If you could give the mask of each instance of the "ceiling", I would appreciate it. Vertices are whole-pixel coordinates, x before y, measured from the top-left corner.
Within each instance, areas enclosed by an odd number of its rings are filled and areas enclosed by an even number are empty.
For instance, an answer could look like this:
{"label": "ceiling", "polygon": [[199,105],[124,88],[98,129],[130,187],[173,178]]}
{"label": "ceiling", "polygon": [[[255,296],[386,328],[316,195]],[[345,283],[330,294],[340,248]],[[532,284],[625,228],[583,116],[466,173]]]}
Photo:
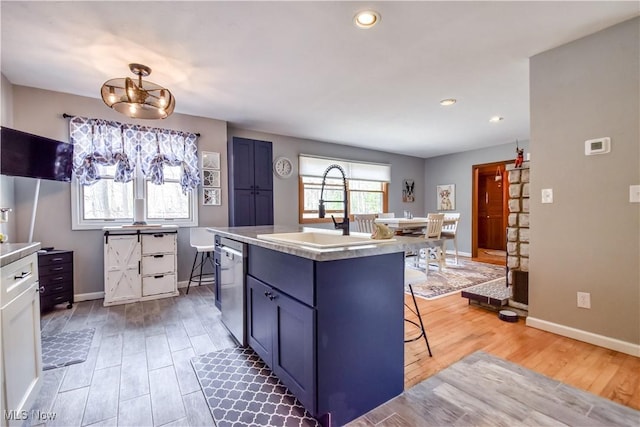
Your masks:
{"label": "ceiling", "polygon": [[[176,112],[227,121],[235,127],[368,148],[421,157],[428,157],[529,139],[529,57],[639,15],[640,3],[635,1],[565,2],[218,2],[1,2],[1,72],[14,84],[58,91],[100,99],[100,85],[110,78],[131,76],[127,64],[137,62],[150,66],[154,72],[147,79],[171,89],[177,99]],[[381,15],[380,24],[369,30],[358,29],[352,22],[355,12],[371,7]],[[455,98],[459,101],[449,108],[438,105],[443,98]],[[488,121],[494,114],[505,118],[496,124]]]}

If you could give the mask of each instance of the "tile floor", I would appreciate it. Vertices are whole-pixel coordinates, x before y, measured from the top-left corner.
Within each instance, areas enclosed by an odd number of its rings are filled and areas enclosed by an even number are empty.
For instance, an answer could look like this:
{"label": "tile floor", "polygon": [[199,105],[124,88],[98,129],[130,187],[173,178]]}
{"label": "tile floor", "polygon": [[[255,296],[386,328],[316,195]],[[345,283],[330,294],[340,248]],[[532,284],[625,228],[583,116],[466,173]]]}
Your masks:
{"label": "tile floor", "polygon": [[[104,307],[102,299],[77,303],[69,311],[63,307],[43,314],[40,322],[43,335],[88,328],[96,329],[91,349],[86,362],[44,372],[42,389],[32,408],[31,417],[24,425],[57,426],[197,426],[214,425],[212,418],[190,362],[193,356],[235,346],[220,320],[220,312],[215,308],[213,291],[209,286],[192,287],[186,296],[181,288],[181,294],[176,297],[109,307]],[[53,421],[45,419],[55,413]]]}

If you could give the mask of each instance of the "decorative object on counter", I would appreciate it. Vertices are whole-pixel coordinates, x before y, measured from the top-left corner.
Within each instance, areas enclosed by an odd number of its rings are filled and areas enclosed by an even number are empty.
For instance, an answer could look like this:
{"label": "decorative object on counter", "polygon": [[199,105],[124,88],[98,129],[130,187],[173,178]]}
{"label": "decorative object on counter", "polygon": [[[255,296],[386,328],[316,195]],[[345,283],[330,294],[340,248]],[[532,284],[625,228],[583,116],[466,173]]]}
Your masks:
{"label": "decorative object on counter", "polygon": [[4,233],[0,233],[0,243],[6,243],[8,240],[8,236]]}
{"label": "decorative object on counter", "polygon": [[86,361],[93,339],[95,328],[85,329],[61,333],[49,336],[42,336],[41,342],[42,344],[42,354],[43,370],[49,370],[83,362]]}
{"label": "decorative object on counter", "polygon": [[142,78],[151,75],[151,68],[142,64],[132,63],[128,67],[138,78],[137,83],[129,77],[112,79],[105,82],[101,89],[102,99],[107,106],[131,118],[144,119],[164,119],[173,113],[175,106],[175,98],[169,90],[149,81],[143,82]]}
{"label": "decorative object on counter", "polygon": [[[458,265],[447,263],[443,271],[430,270],[427,277],[427,280],[420,283],[413,283],[414,292],[416,296],[428,299],[433,299],[452,294],[473,286],[493,281],[501,281],[503,288],[505,281],[505,268],[501,266],[477,262],[466,259],[460,259]],[[414,268],[414,264],[413,260],[407,260],[407,268]]]}
{"label": "decorative object on counter", "polygon": [[394,231],[384,224],[377,223],[373,223],[375,228],[371,236],[372,239],[380,240],[381,239],[390,239],[395,235]]}
{"label": "decorative object on counter", "polygon": [[292,175],[293,171],[293,164],[291,160],[286,157],[282,156],[277,158],[274,162],[273,166],[274,172],[278,177],[283,178],[288,178]]}
{"label": "decorative object on counter", "polygon": [[139,198],[134,200],[134,220],[133,225],[146,225],[145,216],[145,203],[144,199]]}
{"label": "decorative object on counter", "polygon": [[[234,347],[192,358],[191,362],[216,425],[220,426],[242,424],[247,425],[282,426],[288,425],[307,426],[316,426],[320,425],[285,386],[280,381],[254,351],[249,347],[244,348]],[[229,396],[234,396],[232,400]]]}
{"label": "decorative object on counter", "polygon": [[0,208],[0,223],[4,223],[8,222],[9,213],[13,211],[12,210],[11,208]]}
{"label": "decorative object on counter", "polygon": [[402,194],[403,202],[414,202],[415,200],[414,189],[415,184],[414,180],[410,179],[404,179],[403,182],[403,187]]}
{"label": "decorative object on counter", "polygon": [[[342,229],[343,235],[349,235],[349,214],[348,203],[347,180],[345,171],[339,164],[332,164],[324,171],[322,181],[319,205],[319,218],[325,218],[325,209],[324,202],[336,203],[340,202],[343,203],[343,209],[344,213],[343,222],[337,223],[333,215],[331,216],[335,229]],[[341,173],[343,181],[343,200],[339,201],[331,200],[323,200],[324,187],[325,187],[327,176],[332,169],[336,169]]]}
{"label": "decorative object on counter", "polygon": [[437,210],[455,210],[455,184],[448,184],[446,185],[437,185]]}

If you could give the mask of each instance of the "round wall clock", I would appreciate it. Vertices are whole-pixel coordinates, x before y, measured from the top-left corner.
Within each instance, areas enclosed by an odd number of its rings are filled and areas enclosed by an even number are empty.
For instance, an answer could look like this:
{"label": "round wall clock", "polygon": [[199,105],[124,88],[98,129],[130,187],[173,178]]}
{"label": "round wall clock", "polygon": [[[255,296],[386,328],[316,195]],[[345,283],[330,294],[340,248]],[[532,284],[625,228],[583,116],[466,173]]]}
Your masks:
{"label": "round wall clock", "polygon": [[282,178],[287,178],[291,176],[293,172],[293,163],[289,158],[285,157],[278,157],[274,162],[273,166],[274,172],[278,176]]}

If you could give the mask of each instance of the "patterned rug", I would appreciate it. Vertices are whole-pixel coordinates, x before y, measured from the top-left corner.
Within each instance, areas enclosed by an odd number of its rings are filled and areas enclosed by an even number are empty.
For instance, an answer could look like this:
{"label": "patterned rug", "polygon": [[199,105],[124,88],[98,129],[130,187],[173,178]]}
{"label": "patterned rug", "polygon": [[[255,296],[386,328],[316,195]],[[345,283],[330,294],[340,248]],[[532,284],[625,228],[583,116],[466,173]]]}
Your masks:
{"label": "patterned rug", "polygon": [[319,426],[318,422],[311,416],[294,396],[279,380],[252,349],[236,347],[222,350],[192,358],[191,362],[217,427],[238,426]]}
{"label": "patterned rug", "polygon": [[54,335],[41,337],[43,370],[48,370],[86,361],[95,330],[94,328],[75,331],[65,332]]}
{"label": "patterned rug", "polygon": [[[505,267],[491,264],[477,262],[459,258],[459,262],[457,266],[453,261],[447,260],[447,266],[443,268],[441,273],[437,271],[437,266],[431,265],[425,282],[412,284],[415,295],[426,299],[434,299],[455,293],[469,287],[481,284],[505,277]],[[413,259],[407,258],[407,267],[413,268]]]}

